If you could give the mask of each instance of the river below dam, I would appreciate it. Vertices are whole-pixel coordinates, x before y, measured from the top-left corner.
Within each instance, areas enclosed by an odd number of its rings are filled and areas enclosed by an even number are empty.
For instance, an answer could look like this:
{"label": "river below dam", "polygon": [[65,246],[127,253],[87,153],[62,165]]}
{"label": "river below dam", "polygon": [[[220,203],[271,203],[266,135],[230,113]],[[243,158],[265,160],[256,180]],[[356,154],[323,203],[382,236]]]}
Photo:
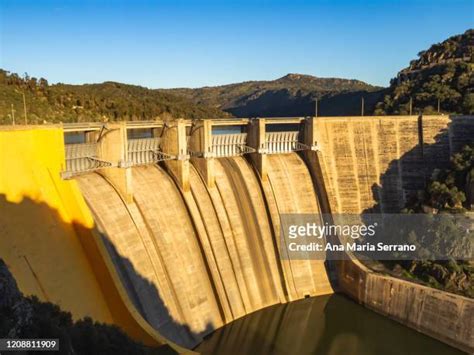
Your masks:
{"label": "river below dam", "polygon": [[274,305],[241,318],[217,330],[206,338],[195,350],[203,354],[270,354],[274,355],[303,354],[315,354],[334,355],[425,354],[436,355],[463,354],[460,351],[367,309],[342,295],[335,294],[311,298],[284,304]]}

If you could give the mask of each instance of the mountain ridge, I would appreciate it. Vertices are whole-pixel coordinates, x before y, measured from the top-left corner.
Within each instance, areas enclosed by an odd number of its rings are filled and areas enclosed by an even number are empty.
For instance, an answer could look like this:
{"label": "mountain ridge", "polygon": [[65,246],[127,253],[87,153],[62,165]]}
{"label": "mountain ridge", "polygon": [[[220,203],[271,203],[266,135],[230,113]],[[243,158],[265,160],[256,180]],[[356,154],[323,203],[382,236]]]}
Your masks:
{"label": "mountain ridge", "polygon": [[[347,79],[331,77],[325,78],[317,77],[307,74],[289,73],[274,80],[255,80],[216,86],[210,86],[199,88],[179,88],[162,90],[185,98],[197,104],[201,104],[220,109],[239,117],[267,116],[304,115],[314,114],[316,100],[330,100],[340,94],[348,94],[353,93],[357,98],[356,110],[360,110],[360,97],[366,93],[378,92],[381,88],[356,79]],[[331,114],[350,114],[354,109],[354,105],[351,100],[348,100],[349,105],[339,102],[338,111]]]}

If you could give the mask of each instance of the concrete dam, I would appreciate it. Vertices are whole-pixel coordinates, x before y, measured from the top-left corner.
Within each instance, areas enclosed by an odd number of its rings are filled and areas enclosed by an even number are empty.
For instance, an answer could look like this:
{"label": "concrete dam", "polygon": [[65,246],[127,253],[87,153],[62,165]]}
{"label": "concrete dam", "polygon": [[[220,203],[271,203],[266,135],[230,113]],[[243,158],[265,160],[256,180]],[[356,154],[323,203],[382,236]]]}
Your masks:
{"label": "concrete dam", "polygon": [[400,209],[410,196],[423,189],[426,175],[449,162],[449,155],[474,139],[474,116],[383,116],[377,117],[329,117],[203,120],[199,121],[179,120],[145,122],[68,124],[55,126],[7,127],[0,130],[0,233],[0,257],[5,260],[23,292],[60,305],[77,319],[88,315],[96,320],[118,325],[133,338],[152,346],[167,344],[178,352],[186,352],[201,342],[204,337],[222,326],[265,307],[320,295],[342,292],[369,308],[464,351],[474,351],[474,300],[372,272],[355,259],[331,263],[318,260],[288,260],[281,258],[280,215],[287,213],[361,213],[365,211],[390,212]]}

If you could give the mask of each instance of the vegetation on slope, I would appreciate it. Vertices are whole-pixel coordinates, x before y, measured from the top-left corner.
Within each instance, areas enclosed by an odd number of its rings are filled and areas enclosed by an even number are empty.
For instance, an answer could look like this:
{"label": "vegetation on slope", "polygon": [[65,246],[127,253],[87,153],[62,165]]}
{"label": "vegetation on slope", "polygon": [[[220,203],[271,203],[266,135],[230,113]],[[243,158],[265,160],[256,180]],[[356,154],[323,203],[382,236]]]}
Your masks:
{"label": "vegetation on slope", "polygon": [[214,87],[206,87],[194,89],[182,88],[177,89],[163,90],[186,98],[197,104],[202,104],[220,109],[239,117],[247,117],[296,116],[313,115],[315,111],[315,100],[319,99],[319,115],[341,115],[360,114],[362,96],[366,97],[367,105],[374,104],[380,96],[379,88],[365,83],[361,81],[335,78],[320,78],[308,75],[294,74],[289,74],[276,80],[268,81],[251,81]]}
{"label": "vegetation on slope", "polygon": [[[396,276],[405,278],[447,291],[474,298],[474,266],[473,261],[465,260],[434,260],[433,253],[437,246],[447,250],[454,250],[458,248],[464,252],[473,247],[473,233],[470,234],[470,244],[466,244],[465,231],[467,226],[461,225],[452,218],[442,218],[434,220],[430,218],[420,219],[420,225],[415,226],[403,225],[398,225],[397,230],[403,235],[409,235],[414,242],[422,241],[430,246],[429,251],[419,247],[420,260],[388,261],[380,262],[388,272]],[[412,200],[408,202],[406,208],[401,212],[408,213],[444,214],[465,213],[474,203],[474,143],[452,156],[450,168],[445,170],[435,170],[424,192]]]}
{"label": "vegetation on slope", "polygon": [[160,349],[150,349],[132,340],[116,326],[95,322],[88,317],[74,322],[70,313],[62,311],[58,306],[51,303],[39,301],[36,297],[25,297],[18,289],[16,282],[10,273],[4,262],[0,258],[0,338],[27,339],[59,339],[60,354],[132,354],[163,353]]}
{"label": "vegetation on slope", "polygon": [[457,212],[464,212],[470,205],[473,201],[474,167],[474,144],[465,146],[460,152],[454,154],[451,158],[451,168],[443,170],[435,170],[432,175],[425,192],[416,199],[408,203],[407,208],[407,212],[422,212],[427,207],[436,213],[440,211]]}
{"label": "vegetation on slope", "polygon": [[411,61],[410,66],[399,72],[397,78],[392,79],[390,87],[383,99],[376,107],[374,114],[408,114],[410,109],[410,99],[412,99],[412,112],[437,113],[439,103],[439,111],[445,113],[474,114],[474,30],[470,29],[463,34],[451,37],[441,43],[435,44],[425,51],[420,52],[418,59]]}
{"label": "vegetation on slope", "polygon": [[81,122],[117,120],[152,120],[158,118],[174,117],[199,118],[215,118],[228,116],[229,115],[217,109],[194,104],[183,98],[167,93],[142,87],[112,82],[107,82],[100,84],[72,85],[61,84],[49,85],[46,79],[26,76],[21,77],[16,74],[12,74],[0,69],[0,124],[11,124],[14,116],[17,123],[24,123],[24,112],[23,93],[25,98],[28,123],[59,122]]}

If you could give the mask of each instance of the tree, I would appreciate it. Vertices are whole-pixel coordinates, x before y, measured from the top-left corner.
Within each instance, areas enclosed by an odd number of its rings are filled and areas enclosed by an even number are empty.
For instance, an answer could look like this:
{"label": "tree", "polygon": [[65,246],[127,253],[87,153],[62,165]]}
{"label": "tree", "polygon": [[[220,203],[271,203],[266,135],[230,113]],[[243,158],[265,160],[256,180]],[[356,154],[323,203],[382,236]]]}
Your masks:
{"label": "tree", "polygon": [[464,96],[462,104],[463,112],[466,114],[470,114],[470,115],[474,114],[474,93],[468,93],[464,95]]}

